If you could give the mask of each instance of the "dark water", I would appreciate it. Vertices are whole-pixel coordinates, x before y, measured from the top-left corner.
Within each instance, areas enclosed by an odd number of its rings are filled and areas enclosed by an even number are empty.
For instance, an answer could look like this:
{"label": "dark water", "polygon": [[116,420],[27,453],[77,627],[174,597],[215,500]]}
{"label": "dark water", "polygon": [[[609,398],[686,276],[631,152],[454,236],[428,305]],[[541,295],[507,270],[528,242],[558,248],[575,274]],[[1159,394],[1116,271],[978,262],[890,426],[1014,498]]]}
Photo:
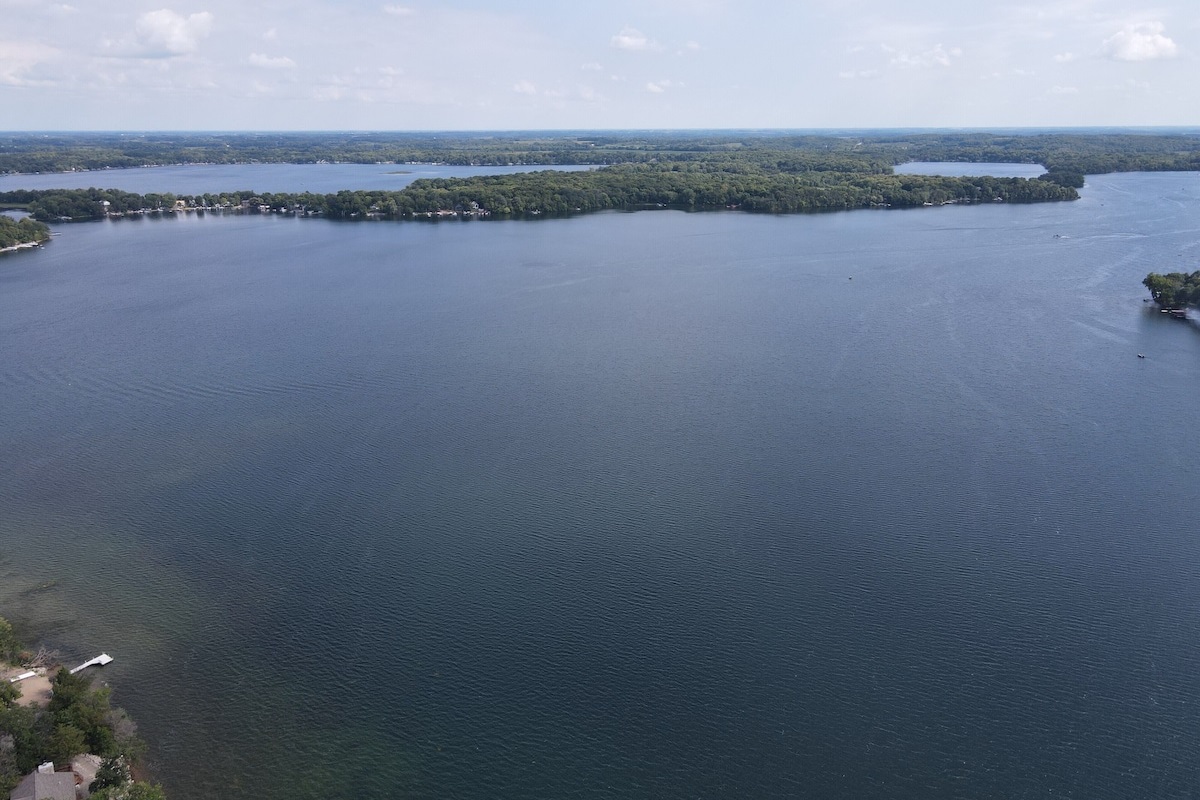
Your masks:
{"label": "dark water", "polygon": [[536,222],[361,224],[260,217],[186,218],[68,226],[42,251],[0,258],[0,609],[73,659],[105,650],[118,658],[103,672],[151,742],[151,766],[174,798],[799,797],[926,798],[1192,797],[1200,784],[1200,501],[1197,490],[1200,329],[1150,311],[1139,281],[1149,269],[1195,269],[1200,250],[1200,174],[1093,177],[1080,202],[781,217],[651,212]]}

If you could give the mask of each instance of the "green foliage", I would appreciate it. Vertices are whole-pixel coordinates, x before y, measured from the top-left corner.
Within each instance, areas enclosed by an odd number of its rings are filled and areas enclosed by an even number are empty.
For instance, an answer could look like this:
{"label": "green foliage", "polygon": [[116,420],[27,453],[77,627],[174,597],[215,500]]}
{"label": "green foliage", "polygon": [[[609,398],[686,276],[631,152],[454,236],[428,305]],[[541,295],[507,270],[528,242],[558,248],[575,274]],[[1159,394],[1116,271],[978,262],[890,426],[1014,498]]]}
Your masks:
{"label": "green foliage", "polygon": [[1069,187],[1078,189],[1083,187],[1085,183],[1085,178],[1084,174],[1076,172],[1054,171],[1049,171],[1038,177],[1039,180],[1047,181],[1055,183],[1061,186]]}
{"label": "green foliage", "polygon": [[45,745],[45,760],[60,764],[68,762],[75,756],[83,753],[88,752],[88,745],[83,731],[73,725],[60,723],[56,725]]}
{"label": "green foliage", "polygon": [[66,669],[60,669],[52,681],[53,693],[47,712],[57,725],[76,729],[82,734],[84,747],[75,752],[89,752],[106,757],[117,755],[122,750],[112,730],[110,696],[111,692],[108,688],[92,689],[88,680],[81,674],[71,675]]}
{"label": "green foliage", "polygon": [[175,164],[296,163],[433,163],[463,165],[596,165],[713,160],[726,157],[773,171],[793,173],[827,169],[843,172],[888,171],[889,166],[911,160],[1018,162],[1045,165],[1049,171],[1094,174],[1117,171],[1200,170],[1200,137],[1193,134],[1114,133],[1110,134],[1045,133],[1029,134],[880,132],[842,135],[798,135],[775,131],[743,131],[735,132],[693,132],[541,134],[529,133],[279,133],[275,134],[145,133],[0,134],[0,172],[38,173]]}
{"label": "green foliage", "polygon": [[0,708],[6,708],[12,705],[21,697],[21,692],[17,684],[10,683],[6,680],[0,680]]}
{"label": "green foliage", "polygon": [[[19,221],[6,216],[0,215],[0,249],[31,242],[41,242],[49,239],[49,230],[46,225],[41,222],[26,218]],[[0,631],[0,648],[3,648],[3,633]],[[0,650],[0,658],[4,651]]]}
{"label": "green foliage", "polygon": [[95,792],[112,787],[123,787],[131,781],[131,774],[124,757],[107,758],[102,762],[93,781],[89,786],[89,791]]}
{"label": "green foliage", "polygon": [[0,616],[0,662],[11,662],[15,661],[20,650],[21,646],[15,635],[11,624],[4,618]]}
{"label": "green foliage", "polygon": [[[1015,178],[900,175],[871,171],[812,170],[794,173],[720,157],[712,162],[628,164],[593,170],[569,172],[550,170],[466,178],[419,180],[400,191],[343,190],[333,194],[228,192],[220,195],[180,196],[187,207],[251,213],[272,212],[316,214],[336,219],[399,218],[430,218],[447,214],[496,217],[553,216],[613,209],[664,208],[703,210],[732,208],[771,213],[811,212],[873,207],[908,207],[949,203],[1036,202],[1077,199],[1076,190],[1050,182]],[[85,220],[108,214],[143,213],[163,206],[163,195],[143,196],[110,189],[21,191],[0,194],[0,203],[19,196],[40,220]]]}
{"label": "green foliage", "polygon": [[1155,301],[1164,308],[1180,308],[1184,306],[1200,306],[1200,270],[1190,274],[1178,272],[1165,274],[1151,273],[1142,281]]}
{"label": "green foliage", "polygon": [[[431,217],[449,214],[504,217],[571,214],[596,210],[665,207],[699,210],[729,208],[777,213],[983,202],[1036,202],[1075,199],[1086,174],[1133,170],[1200,170],[1200,136],[1189,134],[1049,134],[1023,135],[975,133],[810,136],[766,132],[725,133],[457,134],[203,134],[171,135],[67,134],[48,136],[0,135],[0,170],[38,171],[172,163],[215,163],[414,162],[468,165],[594,165],[597,169],[576,172],[546,171],[441,180],[420,180],[399,191],[343,191],[331,194],[230,192],[177,197],[168,193],[139,194],[103,189],[16,191],[0,194],[0,204],[20,205],[41,221],[80,221],[111,215],[170,212],[177,199],[192,208],[317,214],[338,219]],[[1049,170],[1039,180],[895,175],[893,165],[911,160],[1041,163]]]}
{"label": "green foliage", "polygon": [[52,680],[53,695],[44,713],[28,706],[0,704],[0,735],[12,735],[14,748],[0,759],[0,788],[27,773],[44,761],[66,762],[76,755],[87,752],[94,753],[108,759],[137,757],[144,746],[132,732],[132,726],[123,715],[110,707],[110,690],[106,688],[93,689],[85,677],[60,669]]}
{"label": "green foliage", "polygon": [[130,785],[112,786],[104,788],[89,796],[94,800],[165,800],[165,793],[160,785],[143,782],[135,782]]}
{"label": "green foliage", "polygon": [[45,726],[40,725],[36,711],[29,706],[14,705],[7,707],[0,707],[0,736],[8,735],[13,738],[14,745],[12,750],[0,751],[0,796],[4,796],[22,777],[44,761],[43,755],[45,751],[44,741],[46,734]]}

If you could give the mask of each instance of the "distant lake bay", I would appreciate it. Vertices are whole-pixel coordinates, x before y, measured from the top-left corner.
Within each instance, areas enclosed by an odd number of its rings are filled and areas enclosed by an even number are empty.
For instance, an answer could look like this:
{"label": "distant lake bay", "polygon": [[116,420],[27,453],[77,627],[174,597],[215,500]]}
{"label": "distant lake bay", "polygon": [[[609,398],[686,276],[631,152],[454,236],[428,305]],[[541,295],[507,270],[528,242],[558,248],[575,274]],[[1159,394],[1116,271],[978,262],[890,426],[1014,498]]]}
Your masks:
{"label": "distant lake bay", "polygon": [[935,175],[954,177],[984,176],[1005,177],[1035,178],[1047,172],[1043,166],[1034,164],[1000,162],[996,163],[962,162],[909,162],[895,166],[894,171],[898,174]]}
{"label": "distant lake bay", "polygon": [[[1152,310],[1140,282],[1147,271],[1199,268],[1200,173],[1095,175],[1076,203],[965,206],[793,216],[655,211],[533,221],[350,223],[268,216],[182,215],[58,226],[48,247],[0,258],[0,612],[71,661],[107,652],[118,659],[100,672],[150,742],[149,766],[173,798],[858,798],[1189,797],[1200,787],[1200,565],[1197,400],[1200,395],[1200,330]],[[358,189],[339,164],[266,178],[266,167],[225,168],[191,184],[194,167],[131,171],[180,178],[119,186],[95,172],[74,183],[144,191]],[[384,164],[362,182],[415,178]]]}
{"label": "distant lake bay", "polygon": [[0,175],[0,191],[26,189],[102,188],[141,193],[203,194],[246,189],[265,192],[295,192],[334,193],[342,189],[398,191],[418,179],[508,174],[549,169],[571,171],[590,169],[586,166],[491,166],[481,167],[419,164],[409,165],[385,164],[255,164],[251,165],[184,165],[55,173]]}

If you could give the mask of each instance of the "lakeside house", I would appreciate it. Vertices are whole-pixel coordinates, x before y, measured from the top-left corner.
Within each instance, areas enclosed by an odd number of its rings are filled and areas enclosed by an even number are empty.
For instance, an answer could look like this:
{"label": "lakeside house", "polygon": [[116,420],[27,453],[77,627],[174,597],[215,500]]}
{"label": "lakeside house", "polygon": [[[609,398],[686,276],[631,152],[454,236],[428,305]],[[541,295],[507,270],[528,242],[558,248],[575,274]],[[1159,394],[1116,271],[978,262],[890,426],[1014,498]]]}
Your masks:
{"label": "lakeside house", "polygon": [[21,781],[10,793],[10,800],[77,800],[76,777],[73,772],[55,772],[53,763],[48,762],[24,777]]}
{"label": "lakeside house", "polygon": [[89,787],[94,780],[101,763],[100,757],[90,753],[74,757],[68,770],[56,771],[52,762],[47,762],[41,765],[33,772],[25,776],[21,781],[10,793],[9,800],[83,800],[90,795]]}

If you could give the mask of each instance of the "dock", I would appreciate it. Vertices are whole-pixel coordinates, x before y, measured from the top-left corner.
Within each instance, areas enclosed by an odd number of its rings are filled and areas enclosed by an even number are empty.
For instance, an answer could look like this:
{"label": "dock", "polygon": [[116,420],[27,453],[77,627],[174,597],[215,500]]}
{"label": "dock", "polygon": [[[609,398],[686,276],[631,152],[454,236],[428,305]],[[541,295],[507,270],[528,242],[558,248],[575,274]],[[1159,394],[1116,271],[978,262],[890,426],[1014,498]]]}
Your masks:
{"label": "dock", "polygon": [[111,663],[114,659],[106,653],[102,654],[68,671],[71,674],[75,674],[91,666],[103,666]]}

